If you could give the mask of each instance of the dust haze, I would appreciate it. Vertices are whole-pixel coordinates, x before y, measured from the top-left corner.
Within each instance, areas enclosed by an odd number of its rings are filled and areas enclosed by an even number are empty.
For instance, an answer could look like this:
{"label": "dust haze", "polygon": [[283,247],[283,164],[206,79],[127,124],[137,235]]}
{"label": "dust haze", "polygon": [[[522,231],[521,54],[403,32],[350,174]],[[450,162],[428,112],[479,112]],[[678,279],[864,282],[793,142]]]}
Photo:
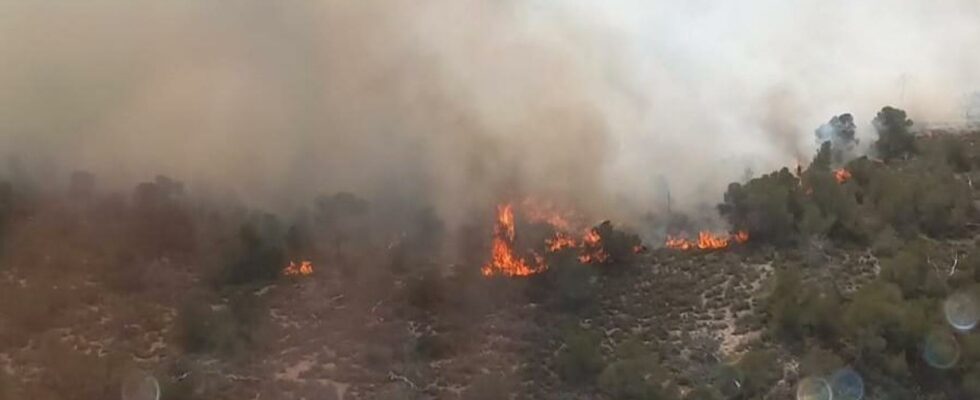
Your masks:
{"label": "dust haze", "polygon": [[980,88],[980,5],[974,0],[849,2],[841,1],[471,1],[141,2],[114,0],[71,2],[6,0],[0,6],[0,140],[6,158],[15,157],[63,181],[73,168],[95,172],[102,186],[125,188],[161,173],[186,182],[190,190],[232,196],[259,207],[290,210],[319,194],[345,190],[372,199],[434,205],[442,217],[455,223],[505,197],[529,194],[575,201],[583,209],[622,219],[661,209],[667,190],[677,207],[693,209],[716,203],[727,182],[811,157],[814,129],[837,113],[854,113],[862,136],[867,138],[875,111],[885,104],[905,108],[915,120],[959,119],[963,96]]}

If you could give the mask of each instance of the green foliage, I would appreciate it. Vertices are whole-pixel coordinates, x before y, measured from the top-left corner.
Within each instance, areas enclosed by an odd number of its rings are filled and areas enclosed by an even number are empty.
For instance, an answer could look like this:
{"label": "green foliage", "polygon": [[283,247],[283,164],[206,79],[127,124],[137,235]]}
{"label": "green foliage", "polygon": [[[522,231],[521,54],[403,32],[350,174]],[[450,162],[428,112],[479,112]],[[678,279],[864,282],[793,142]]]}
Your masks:
{"label": "green foliage", "polygon": [[600,389],[612,398],[628,400],[641,400],[674,399],[678,398],[678,392],[669,381],[669,373],[660,367],[658,358],[652,353],[637,339],[632,339],[626,341],[617,348],[618,360],[608,365],[599,376],[598,381]]}
{"label": "green foliage", "polygon": [[784,167],[782,170],[751,180],[744,185],[737,183],[730,184],[724,196],[724,202],[718,206],[719,212],[728,219],[735,229],[748,231],[753,238],[777,243],[784,242],[793,237],[796,231],[795,223],[800,210],[799,180]]}
{"label": "green foliage", "polygon": [[756,350],[745,353],[735,367],[741,377],[740,386],[741,384],[740,392],[744,394],[744,398],[762,398],[782,376],[781,370],[778,366],[777,357],[772,351],[764,350]]}
{"label": "green foliage", "polygon": [[843,361],[837,354],[819,347],[813,345],[806,353],[800,362],[800,373],[804,376],[828,376],[836,370],[844,365]]}
{"label": "green foliage", "polygon": [[815,132],[817,143],[827,147],[827,156],[828,164],[838,165],[845,161],[850,156],[858,142],[855,137],[856,127],[852,114],[845,113],[834,117],[827,123],[818,128]]}
{"label": "green foliage", "polygon": [[896,284],[901,288],[903,295],[907,298],[923,295],[932,296],[939,296],[945,293],[944,284],[940,279],[929,257],[926,245],[920,242],[912,242],[900,252],[893,257],[882,262],[881,279]]}
{"label": "green foliage", "polygon": [[567,382],[574,383],[583,383],[592,382],[598,373],[603,370],[604,365],[600,351],[600,339],[597,334],[577,328],[570,328],[564,334],[564,348],[557,358],[557,371],[560,377]]}
{"label": "green foliage", "polygon": [[807,286],[803,285],[799,271],[795,269],[788,269],[777,272],[773,289],[766,302],[766,308],[770,318],[769,322],[770,328],[777,336],[795,340],[814,335],[819,335],[823,337],[832,337],[839,330],[837,314],[840,306],[840,296],[832,289],[813,285]]}
{"label": "green foliage", "polygon": [[676,399],[677,395],[676,390],[669,385],[664,377],[666,373],[658,368],[653,359],[638,358],[634,359],[620,360],[608,365],[599,376],[598,381],[600,389],[612,398],[628,400],[643,400]]}
{"label": "green foliage", "polygon": [[904,157],[916,153],[915,140],[914,136],[910,131],[910,127],[914,124],[911,120],[907,118],[905,111],[888,106],[886,106],[878,113],[873,122],[878,134],[878,140],[872,145],[880,157],[886,161],[891,159]]}

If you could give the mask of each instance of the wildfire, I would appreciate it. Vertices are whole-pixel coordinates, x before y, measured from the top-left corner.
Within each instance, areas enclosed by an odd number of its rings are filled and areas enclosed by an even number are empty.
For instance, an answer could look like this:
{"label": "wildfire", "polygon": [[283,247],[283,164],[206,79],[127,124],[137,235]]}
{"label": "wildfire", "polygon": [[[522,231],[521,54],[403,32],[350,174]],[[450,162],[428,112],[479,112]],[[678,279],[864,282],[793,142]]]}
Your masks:
{"label": "wildfire", "polygon": [[531,263],[517,255],[513,247],[516,236],[513,208],[511,204],[498,205],[497,220],[494,231],[491,260],[480,269],[484,276],[491,276],[497,274],[508,276],[527,276],[541,271],[546,268],[540,257],[536,257],[535,263]]}
{"label": "wildfire", "polygon": [[841,168],[834,171],[834,175],[837,182],[842,184],[843,183],[851,179],[852,175],[849,171],[843,168]]}
{"label": "wildfire", "polygon": [[287,267],[283,271],[283,275],[288,276],[305,276],[312,275],[314,271],[312,262],[308,261],[302,261],[298,264],[291,261]]}
{"label": "wildfire", "polygon": [[690,250],[694,249],[709,250],[723,249],[728,247],[733,241],[740,244],[748,241],[750,235],[745,231],[740,231],[730,235],[722,234],[718,234],[708,231],[699,232],[697,241],[691,240],[683,236],[674,236],[668,235],[665,243],[665,247],[678,250]]}
{"label": "wildfire", "polygon": [[749,233],[746,231],[739,231],[734,234],[734,238],[736,242],[737,243],[741,244],[746,243],[749,239]]}
{"label": "wildfire", "polygon": [[585,234],[582,240],[582,253],[579,257],[579,261],[583,263],[603,263],[608,261],[611,256],[602,249],[601,237],[596,229],[590,228]]}
{"label": "wildfire", "polygon": [[[502,204],[497,207],[497,218],[493,234],[490,259],[481,269],[481,273],[485,276],[501,275],[510,277],[531,275],[545,270],[549,267],[543,253],[553,253],[568,249],[575,249],[578,253],[578,260],[583,263],[605,263],[611,261],[611,256],[605,251],[599,231],[595,227],[581,230],[579,220],[574,214],[560,209],[549,203],[538,202],[531,199],[526,199],[516,205],[509,203]],[[544,240],[541,252],[530,250],[522,256],[515,246],[517,239],[515,212],[520,211],[520,217],[532,223],[546,224],[554,230],[554,235]],[[644,247],[638,246],[634,251],[638,253],[645,251]],[[582,232],[581,237],[573,232]]]}
{"label": "wildfire", "polygon": [[546,243],[550,252],[556,252],[568,248],[573,248],[578,246],[578,242],[574,238],[569,235],[559,232],[557,232],[554,237],[547,239]]}

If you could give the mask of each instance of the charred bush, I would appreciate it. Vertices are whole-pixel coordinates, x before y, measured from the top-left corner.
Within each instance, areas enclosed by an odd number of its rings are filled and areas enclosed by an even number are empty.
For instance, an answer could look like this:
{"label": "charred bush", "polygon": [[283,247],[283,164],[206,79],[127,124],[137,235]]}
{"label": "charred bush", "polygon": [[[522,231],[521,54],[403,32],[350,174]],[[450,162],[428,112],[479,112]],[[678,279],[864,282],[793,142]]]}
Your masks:
{"label": "charred bush", "polygon": [[[599,243],[599,250],[607,257],[605,263],[623,264],[632,262],[635,258],[642,243],[638,235],[620,230],[614,228],[610,221],[604,221],[591,230],[600,238]],[[588,245],[586,249],[588,252]]]}
{"label": "charred bush", "polygon": [[178,310],[174,329],[176,343],[188,353],[215,353],[225,355],[235,355],[246,349],[252,341],[253,333],[258,322],[258,305],[250,293],[233,293],[227,303],[220,302],[215,297],[204,294],[191,295]]}
{"label": "charred bush", "polygon": [[439,271],[435,269],[430,269],[411,278],[407,284],[407,299],[409,304],[421,310],[428,311],[435,311],[446,303],[448,296],[447,292],[450,288],[445,279]]}
{"label": "charred bush", "polygon": [[[285,256],[281,246],[274,237],[274,233],[263,233],[257,223],[245,223],[238,232],[239,247],[233,251],[233,260],[224,266],[219,273],[216,283],[236,285],[249,284],[272,280],[276,278],[286,263]],[[275,218],[266,215],[266,225],[276,223],[268,220]]]}
{"label": "charred bush", "polygon": [[131,236],[139,253],[149,258],[155,258],[167,256],[187,256],[195,250],[195,228],[192,215],[184,203],[184,187],[182,183],[163,176],[159,176],[152,182],[138,184],[133,193],[133,214],[130,229]]}

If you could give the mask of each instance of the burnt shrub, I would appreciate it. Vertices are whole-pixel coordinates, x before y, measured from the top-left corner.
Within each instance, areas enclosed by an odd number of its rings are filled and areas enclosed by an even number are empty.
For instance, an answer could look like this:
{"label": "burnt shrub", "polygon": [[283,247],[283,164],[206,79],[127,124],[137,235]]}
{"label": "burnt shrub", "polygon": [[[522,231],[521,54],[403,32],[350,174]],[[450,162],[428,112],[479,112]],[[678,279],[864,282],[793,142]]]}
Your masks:
{"label": "burnt shrub", "polygon": [[[238,248],[232,252],[232,261],[228,262],[219,272],[216,283],[221,284],[241,285],[273,280],[279,275],[286,262],[285,256],[281,246],[272,234],[262,232],[256,223],[246,223],[239,229],[238,238]],[[273,220],[266,223],[275,225]],[[274,220],[272,216],[265,217]]]}
{"label": "burnt shrub", "polygon": [[174,180],[164,176],[157,176],[154,181],[141,183],[137,185],[133,193],[133,214],[129,231],[135,248],[140,254],[150,258],[169,256],[187,256],[195,250],[195,229],[193,217],[185,203],[183,183]]}
{"label": "burnt shrub", "polygon": [[252,343],[253,333],[258,323],[259,306],[250,292],[232,294],[227,303],[222,303],[214,296],[202,293],[191,296],[179,307],[174,329],[175,340],[181,348],[190,353],[215,353],[225,355],[235,355],[240,353]]}
{"label": "burnt shrub", "polygon": [[408,281],[406,289],[408,303],[414,307],[424,311],[435,311],[442,307],[446,302],[450,295],[447,293],[451,288],[446,280],[438,270],[433,268],[419,273]]}
{"label": "burnt shrub", "polygon": [[429,333],[431,334],[424,334],[417,339],[415,343],[415,350],[418,355],[424,359],[429,360],[438,360],[446,358],[452,355],[455,351],[453,341],[451,337],[445,334]]}
{"label": "burnt shrub", "polygon": [[593,232],[599,236],[601,245],[601,249],[608,257],[608,263],[628,263],[634,260],[637,254],[637,249],[643,245],[638,235],[617,229],[615,229],[610,221],[604,221],[593,228]]}

